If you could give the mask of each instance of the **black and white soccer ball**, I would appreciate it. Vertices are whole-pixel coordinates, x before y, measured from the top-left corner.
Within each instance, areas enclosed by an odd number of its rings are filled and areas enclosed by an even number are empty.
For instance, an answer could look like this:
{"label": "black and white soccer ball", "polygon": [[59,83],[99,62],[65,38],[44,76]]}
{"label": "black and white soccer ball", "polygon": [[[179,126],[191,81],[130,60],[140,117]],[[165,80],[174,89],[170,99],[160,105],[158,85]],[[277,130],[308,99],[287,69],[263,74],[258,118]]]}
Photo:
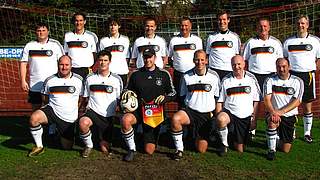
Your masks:
{"label": "black and white soccer ball", "polygon": [[133,96],[131,96],[125,99],[122,99],[120,102],[120,106],[123,111],[126,112],[134,112],[138,107],[138,101],[137,97]]}

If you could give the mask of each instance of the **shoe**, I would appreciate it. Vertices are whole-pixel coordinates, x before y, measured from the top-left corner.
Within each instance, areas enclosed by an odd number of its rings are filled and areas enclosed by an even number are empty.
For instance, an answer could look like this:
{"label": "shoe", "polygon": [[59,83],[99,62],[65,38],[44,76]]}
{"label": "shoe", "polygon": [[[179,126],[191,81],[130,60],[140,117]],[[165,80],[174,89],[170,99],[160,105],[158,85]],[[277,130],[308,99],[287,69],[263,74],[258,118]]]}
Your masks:
{"label": "shoe", "polygon": [[183,151],[178,150],[173,154],[172,159],[178,161],[181,159],[182,159],[183,155]]}
{"label": "shoe", "polygon": [[41,154],[44,152],[44,147],[35,147],[37,146],[33,147],[32,149],[28,154],[29,157],[33,157]]}
{"label": "shoe", "polygon": [[126,156],[124,156],[123,160],[127,162],[133,161],[134,157],[135,151],[131,150],[129,150]]}
{"label": "shoe", "polygon": [[228,148],[224,145],[222,145],[218,150],[217,148],[218,155],[222,157],[223,156],[227,153]]}
{"label": "shoe", "polygon": [[269,150],[267,153],[267,160],[271,160],[269,161],[275,160],[275,153],[277,153],[273,150]]}
{"label": "shoe", "polygon": [[89,157],[90,152],[91,154],[92,148],[88,147],[85,147],[82,152],[81,155],[84,159],[85,158]]}
{"label": "shoe", "polygon": [[312,143],[313,141],[313,140],[311,136],[312,135],[306,135],[305,134],[304,139],[307,143]]}

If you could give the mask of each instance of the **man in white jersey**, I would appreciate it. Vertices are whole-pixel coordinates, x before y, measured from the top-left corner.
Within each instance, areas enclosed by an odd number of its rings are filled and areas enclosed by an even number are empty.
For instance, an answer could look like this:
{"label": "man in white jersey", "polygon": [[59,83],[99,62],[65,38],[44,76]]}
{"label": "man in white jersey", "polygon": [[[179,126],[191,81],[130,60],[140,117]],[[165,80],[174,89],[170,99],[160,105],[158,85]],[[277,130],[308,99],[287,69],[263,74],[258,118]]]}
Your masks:
{"label": "man in white jersey", "polygon": [[312,110],[312,101],[316,100],[315,77],[315,71],[317,68],[317,60],[319,63],[320,53],[320,42],[319,38],[308,33],[309,23],[309,19],[306,15],[302,15],[298,18],[297,25],[297,33],[287,39],[284,43],[284,57],[288,58],[290,62],[291,68],[291,74],[295,75],[301,78],[304,82],[304,94],[302,100],[303,109],[304,117],[303,115],[304,127],[304,138],[307,143],[312,143],[312,138],[311,133],[313,117]]}
{"label": "man in white jersey", "polygon": [[179,94],[180,88],[180,81],[184,73],[188,71],[194,67],[195,66],[193,60],[195,50],[196,51],[203,48],[202,41],[199,37],[193,34],[191,34],[192,27],[192,23],[191,19],[187,17],[183,17],[180,22],[180,34],[172,38],[169,45],[169,57],[172,62],[174,68],[173,77],[173,83],[175,87],[175,88],[178,92],[178,96],[177,97],[179,105],[182,105],[184,100],[180,98]]}
{"label": "man in white jersey", "polygon": [[221,79],[230,72],[232,71],[231,62],[231,58],[236,55],[240,54],[241,42],[239,36],[235,33],[229,30],[230,17],[230,13],[224,10],[217,13],[218,26],[219,30],[208,36],[207,43],[206,52],[209,58],[209,67],[215,70],[219,75]]}
{"label": "man in white jersey", "polygon": [[74,31],[66,32],[64,38],[64,49],[66,54],[72,58],[72,71],[80,75],[85,78],[89,72],[89,68],[93,66],[95,61],[98,39],[95,33],[85,30],[86,18],[86,14],[79,12],[81,13],[75,13],[72,18],[72,23],[74,23]]}
{"label": "man in white jersey", "polygon": [[81,96],[83,92],[82,85],[82,77],[77,74],[71,72],[71,67],[72,61],[70,57],[66,55],[64,55],[59,58],[58,65],[58,73],[52,75],[45,80],[42,91],[41,91],[48,104],[44,106],[40,109],[33,112],[31,116],[29,121],[30,129],[31,134],[36,144],[28,154],[29,157],[36,156],[44,152],[44,147],[42,142],[42,138],[43,130],[42,126],[47,124],[54,123],[56,124],[57,130],[60,136],[61,144],[63,149],[71,149],[73,145],[74,137],[74,132],[75,122],[78,117],[78,106],[79,96]]}
{"label": "man in white jersey", "polygon": [[298,108],[302,100],[303,92],[303,81],[298,77],[289,73],[290,66],[288,60],[284,58],[279,58],[276,62],[277,74],[267,78],[264,84],[264,101],[267,112],[268,112],[267,117],[268,126],[266,134],[267,138],[268,147],[267,160],[274,160],[275,156],[277,140],[277,134],[279,134],[280,142],[280,149],[284,152],[289,153],[293,141],[294,125],[297,120]]}
{"label": "man in white jersey", "polygon": [[173,156],[173,160],[178,160],[182,158],[184,148],[183,143],[183,126],[192,125],[195,136],[195,145],[197,150],[201,153],[205,153],[208,147],[208,143],[209,135],[211,131],[211,124],[213,120],[214,112],[216,105],[216,100],[219,96],[220,84],[220,79],[217,73],[212,70],[207,68],[208,60],[206,56],[206,52],[202,50],[197,50],[194,54],[194,60],[195,67],[184,74],[181,81],[181,90],[180,94],[184,99],[185,104],[186,108],[180,110],[174,114],[171,120],[171,134],[173,138],[174,143],[176,147],[176,151]]}
{"label": "man in white jersey", "polygon": [[166,65],[168,61],[167,52],[167,46],[165,40],[161,37],[155,34],[155,32],[157,28],[157,24],[156,19],[152,17],[149,17],[144,20],[145,30],[145,35],[140,37],[135,40],[132,50],[131,62],[138,68],[140,68],[144,66],[144,62],[142,54],[144,50],[148,48],[152,48],[155,50],[156,54],[156,59],[155,63],[157,67],[162,68]]}
{"label": "man in white jersey", "polygon": [[221,89],[220,94],[217,105],[216,110],[218,112],[217,117],[217,122],[218,132],[221,138],[222,145],[218,152],[221,156],[227,152],[228,142],[228,134],[230,130],[232,142],[234,147],[237,151],[242,153],[248,138],[251,121],[252,116],[254,116],[256,112],[258,101],[260,101],[261,92],[257,81],[254,75],[244,70],[245,64],[243,57],[239,55],[235,55],[231,60],[233,72],[225,76],[222,80],[221,85]]}
{"label": "man in white jersey", "polygon": [[[258,81],[261,91],[263,88],[263,84],[265,79],[276,72],[276,60],[283,57],[283,51],[281,42],[276,38],[269,34],[270,28],[270,21],[266,18],[262,18],[258,20],[257,29],[257,36],[249,39],[245,44],[245,47],[243,52],[243,56],[248,65],[248,70],[253,74],[254,74]],[[256,124],[252,124],[251,129],[251,135],[254,136],[255,134]],[[257,117],[252,117],[255,118]],[[256,122],[258,121],[253,121]]]}
{"label": "man in white jersey", "polygon": [[[111,63],[112,56],[110,51],[103,50],[98,53],[97,58],[99,63],[99,67],[97,72],[89,74],[85,81],[83,98],[84,97],[87,99],[83,105],[87,104],[87,109],[85,114],[81,117],[79,121],[80,137],[83,141],[86,146],[82,152],[81,156],[85,158],[88,157],[93,147],[92,133],[96,133],[98,140],[100,149],[103,153],[107,155],[109,154],[110,144],[112,136],[112,130],[113,126],[112,119],[116,112],[117,104],[123,87],[121,78],[116,74],[112,73],[109,68],[109,66]],[[91,130],[97,130],[95,132]]]}
{"label": "man in white jersey", "polygon": [[[21,86],[24,92],[28,92],[28,102],[32,104],[32,110],[34,111],[40,108],[42,104],[41,88],[42,88],[44,80],[48,77],[57,72],[57,64],[58,60],[64,53],[63,48],[59,42],[59,41],[52,39],[48,37],[49,33],[48,27],[45,23],[41,23],[36,25],[35,29],[37,40],[28,42],[23,51],[23,55],[21,60],[20,67]],[[29,75],[30,81],[28,85],[27,78],[27,66],[29,64]]]}
{"label": "man in white jersey", "polygon": [[101,50],[105,50],[103,49],[110,51],[112,55],[112,60],[109,68],[111,72],[118,74],[121,78],[123,82],[123,86],[126,86],[127,80],[127,75],[129,71],[128,66],[128,62],[130,57],[129,46],[130,42],[128,37],[123,35],[118,32],[121,27],[119,19],[115,18],[110,18],[108,21],[108,25],[110,34],[108,36],[101,38],[99,46]]}

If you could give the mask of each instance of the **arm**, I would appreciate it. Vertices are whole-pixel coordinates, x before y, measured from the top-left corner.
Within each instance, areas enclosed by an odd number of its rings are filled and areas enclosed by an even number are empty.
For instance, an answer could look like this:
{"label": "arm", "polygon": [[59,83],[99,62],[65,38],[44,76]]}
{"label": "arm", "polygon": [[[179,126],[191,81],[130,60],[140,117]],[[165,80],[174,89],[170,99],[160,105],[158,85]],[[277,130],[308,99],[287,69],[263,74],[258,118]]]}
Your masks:
{"label": "arm", "polygon": [[222,111],[223,103],[222,102],[218,102],[216,105],[216,107],[215,111],[216,115],[220,112]]}
{"label": "arm", "polygon": [[21,86],[23,90],[23,91],[28,92],[29,90],[29,86],[26,80],[27,70],[27,62],[21,62],[20,65],[20,74],[21,82]]}
{"label": "arm", "polygon": [[267,96],[266,94],[264,98],[264,102],[266,110],[266,111],[270,113],[270,118],[272,119],[270,119],[273,123],[277,123],[281,120],[280,118],[281,114],[279,114],[279,112],[275,109],[273,107],[271,99],[272,94],[267,94]]}
{"label": "arm", "polygon": [[299,99],[293,98],[292,98],[290,102],[291,103],[289,103],[285,106],[278,110],[275,111],[279,114],[281,115],[279,116],[281,116],[286,113],[299,106],[301,102]]}

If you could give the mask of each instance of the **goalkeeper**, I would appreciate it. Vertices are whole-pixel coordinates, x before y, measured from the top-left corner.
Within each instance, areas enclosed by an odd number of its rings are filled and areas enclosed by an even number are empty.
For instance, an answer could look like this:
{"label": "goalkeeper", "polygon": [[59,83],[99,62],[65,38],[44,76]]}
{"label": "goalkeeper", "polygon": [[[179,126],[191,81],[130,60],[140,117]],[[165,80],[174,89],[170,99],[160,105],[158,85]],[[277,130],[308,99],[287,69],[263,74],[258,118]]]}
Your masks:
{"label": "goalkeeper", "polygon": [[160,128],[160,124],[164,121],[163,103],[174,100],[176,93],[170,75],[167,71],[160,68],[155,65],[155,61],[156,57],[154,49],[148,48],[143,51],[144,67],[140,68],[132,73],[129,79],[127,89],[122,96],[122,101],[125,101],[133,96],[138,98],[139,102],[139,106],[137,110],[133,112],[128,112],[128,110],[124,108],[125,113],[121,121],[121,129],[122,135],[128,148],[128,153],[124,157],[123,161],[132,161],[136,150],[136,147],[134,139],[134,130],[132,126],[138,123],[142,123],[143,131],[144,149],[147,154],[152,154],[155,150]]}

